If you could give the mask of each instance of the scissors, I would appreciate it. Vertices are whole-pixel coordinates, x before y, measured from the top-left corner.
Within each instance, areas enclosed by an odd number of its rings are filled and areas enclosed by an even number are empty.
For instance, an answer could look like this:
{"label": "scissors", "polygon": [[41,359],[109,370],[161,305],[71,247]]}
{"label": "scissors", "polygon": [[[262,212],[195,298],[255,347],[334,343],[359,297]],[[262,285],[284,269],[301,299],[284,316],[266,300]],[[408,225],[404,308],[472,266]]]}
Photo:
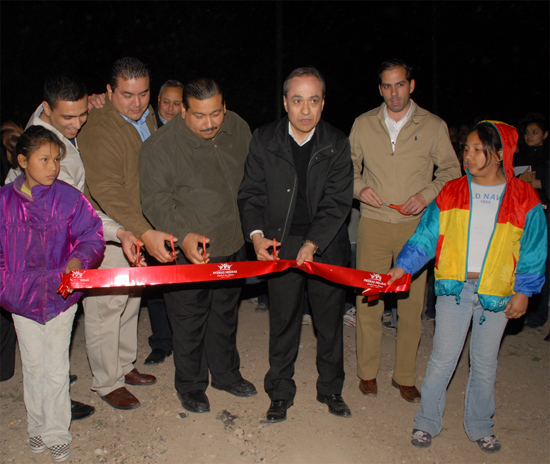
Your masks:
{"label": "scissors", "polygon": [[387,206],[400,212],[401,214],[406,215],[411,215],[411,213],[407,213],[400,210],[403,206],[403,204],[399,205],[390,204],[386,203],[382,203],[383,206]]}
{"label": "scissors", "polygon": [[[140,263],[142,258],[140,251],[141,246],[139,238],[136,247],[136,255],[137,255],[135,263],[133,265],[138,267]],[[176,253],[174,245],[173,235],[171,232],[170,237],[170,242],[172,251],[170,254],[171,258],[169,262],[173,262],[174,261],[176,257]],[[203,238],[203,246],[205,246],[204,243],[204,235]]]}

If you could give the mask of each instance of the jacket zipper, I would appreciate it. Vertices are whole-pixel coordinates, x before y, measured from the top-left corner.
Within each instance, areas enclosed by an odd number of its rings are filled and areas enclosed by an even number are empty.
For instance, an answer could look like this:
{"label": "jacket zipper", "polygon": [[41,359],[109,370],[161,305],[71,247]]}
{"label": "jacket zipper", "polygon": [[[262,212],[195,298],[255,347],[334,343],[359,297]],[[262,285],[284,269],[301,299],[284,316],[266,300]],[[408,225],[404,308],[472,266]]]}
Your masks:
{"label": "jacket zipper", "polygon": [[[292,194],[287,212],[287,216],[286,217],[282,235],[281,236],[281,241],[285,235],[289,219],[291,209],[294,196],[295,196],[296,190],[297,179],[297,175],[295,175],[294,183],[293,187]],[[312,155],[308,163],[308,167],[307,174],[309,176],[312,161],[315,157],[317,155],[322,151],[331,147],[332,144],[327,146],[320,149]],[[309,205],[308,190],[306,187],[306,200],[308,207],[309,211]]]}
{"label": "jacket zipper", "polygon": [[297,175],[295,175],[294,183],[292,191],[292,194],[287,212],[286,219],[285,217],[285,222],[280,240],[282,241],[285,235],[289,219],[291,209],[292,205],[293,199],[295,195],[297,187]]}

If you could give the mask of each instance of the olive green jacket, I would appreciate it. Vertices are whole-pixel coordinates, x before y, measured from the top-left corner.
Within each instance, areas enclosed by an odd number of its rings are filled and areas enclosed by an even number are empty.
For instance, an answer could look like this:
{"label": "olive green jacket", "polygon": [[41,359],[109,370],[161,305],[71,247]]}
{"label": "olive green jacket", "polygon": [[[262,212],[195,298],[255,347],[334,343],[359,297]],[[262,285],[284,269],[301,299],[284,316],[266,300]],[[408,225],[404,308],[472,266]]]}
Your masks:
{"label": "olive green jacket", "polygon": [[187,126],[183,118],[177,115],[144,143],[140,152],[140,188],[144,214],[155,228],[174,234],[181,243],[189,232],[204,235],[210,239],[209,250],[211,257],[225,257],[237,252],[244,244],[242,228],[237,203],[237,195],[244,171],[244,164],[248,153],[251,134],[248,124],[234,112],[227,111],[224,122],[214,139],[206,140],[194,134]]}

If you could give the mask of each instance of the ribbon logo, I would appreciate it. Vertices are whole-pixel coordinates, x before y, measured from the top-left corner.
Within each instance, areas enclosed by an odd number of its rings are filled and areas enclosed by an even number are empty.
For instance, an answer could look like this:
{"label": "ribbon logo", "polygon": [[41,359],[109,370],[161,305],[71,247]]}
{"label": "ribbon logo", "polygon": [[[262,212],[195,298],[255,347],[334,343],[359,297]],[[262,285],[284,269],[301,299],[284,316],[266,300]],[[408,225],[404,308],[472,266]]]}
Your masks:
{"label": "ribbon logo", "polygon": [[231,269],[233,265],[234,264],[222,263],[221,264],[217,264],[217,266],[219,270],[213,272],[214,275],[219,278],[234,278],[235,274],[237,274],[238,270],[233,270]]}

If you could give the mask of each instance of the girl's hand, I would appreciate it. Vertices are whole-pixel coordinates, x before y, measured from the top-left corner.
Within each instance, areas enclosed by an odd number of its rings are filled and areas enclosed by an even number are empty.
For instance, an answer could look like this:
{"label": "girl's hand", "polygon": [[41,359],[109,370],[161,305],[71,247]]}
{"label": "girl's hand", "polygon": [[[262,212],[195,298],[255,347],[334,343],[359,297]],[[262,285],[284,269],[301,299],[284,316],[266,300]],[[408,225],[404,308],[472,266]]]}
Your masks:
{"label": "girl's hand", "polygon": [[75,270],[82,270],[81,262],[75,257],[73,257],[69,262],[66,267],[65,272],[67,274]]}
{"label": "girl's hand", "polygon": [[[81,262],[75,257],[70,260],[65,269],[65,273],[67,274],[75,270],[80,270],[82,269]],[[68,293],[71,293],[75,290],[71,288],[67,290],[70,292]]]}
{"label": "girl's hand", "polygon": [[512,296],[504,311],[507,318],[512,319],[516,319],[524,315],[527,309],[529,297],[521,293],[517,293]]}
{"label": "girl's hand", "polygon": [[405,273],[404,269],[400,267],[396,266],[397,267],[392,268],[388,273],[391,277],[389,281],[388,280],[388,285],[392,283],[396,280],[402,277]]}

